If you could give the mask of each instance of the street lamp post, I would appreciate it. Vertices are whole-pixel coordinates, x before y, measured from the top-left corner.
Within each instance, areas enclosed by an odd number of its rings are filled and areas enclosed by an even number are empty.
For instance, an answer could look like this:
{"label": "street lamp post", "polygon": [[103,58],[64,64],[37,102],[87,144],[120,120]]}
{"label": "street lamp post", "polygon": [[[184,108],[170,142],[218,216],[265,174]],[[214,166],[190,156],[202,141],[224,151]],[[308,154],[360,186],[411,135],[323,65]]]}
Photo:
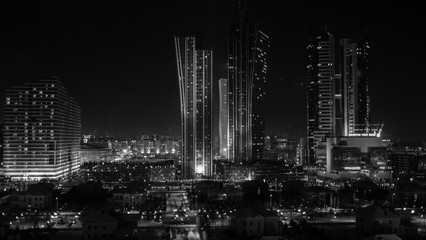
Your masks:
{"label": "street lamp post", "polygon": [[196,206],[195,207],[197,211],[198,209],[197,204],[197,200],[198,196],[196,194],[195,198],[196,196]]}
{"label": "street lamp post", "polygon": [[272,194],[270,194],[270,207],[272,211]]}
{"label": "street lamp post", "polygon": [[56,210],[59,211],[58,206],[58,197],[56,197]]}

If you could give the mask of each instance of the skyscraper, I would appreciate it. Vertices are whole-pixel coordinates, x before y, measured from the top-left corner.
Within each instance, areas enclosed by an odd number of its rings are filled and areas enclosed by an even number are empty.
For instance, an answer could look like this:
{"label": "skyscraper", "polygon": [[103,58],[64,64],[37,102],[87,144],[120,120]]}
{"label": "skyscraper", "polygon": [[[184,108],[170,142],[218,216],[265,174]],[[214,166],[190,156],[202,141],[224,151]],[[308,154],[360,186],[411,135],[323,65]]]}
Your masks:
{"label": "skyscraper", "polygon": [[307,50],[308,54],[307,79],[308,84],[307,99],[307,114],[308,152],[309,156],[308,159],[309,163],[315,163],[315,161],[325,161],[325,145],[321,147],[321,143],[327,135],[334,136],[336,132],[335,111],[335,77],[336,73],[335,68],[335,43],[334,36],[326,32],[315,31],[308,40]]}
{"label": "skyscraper", "polygon": [[262,159],[263,155],[265,136],[265,108],[266,86],[267,62],[267,53],[270,47],[270,42],[269,38],[261,29],[257,23],[250,22],[246,14],[246,5],[240,6],[240,21],[238,25],[232,28],[229,39],[228,79],[229,99],[229,141],[230,143],[229,156],[230,161],[244,162],[253,161]]}
{"label": "skyscraper", "polygon": [[69,94],[63,83],[56,79],[42,79],[5,90],[4,117],[4,155],[3,172],[5,177],[14,180],[55,179],[63,178],[79,169],[80,163],[80,144],[81,116],[80,107]]}
{"label": "skyscraper", "polygon": [[229,94],[228,85],[228,80],[222,78],[218,80],[219,88],[219,146],[219,150],[221,158],[229,159],[229,145],[230,147],[229,138],[229,104],[228,98]]}
{"label": "skyscraper", "polygon": [[343,92],[344,99],[343,103],[344,109],[344,124],[343,135],[348,136],[356,133],[360,131],[369,131],[370,123],[370,104],[369,89],[368,66],[368,58],[369,44],[365,41],[357,41],[353,39],[342,39],[340,42],[342,58],[342,63],[341,67]]}
{"label": "skyscraper", "polygon": [[354,136],[358,134],[368,134],[370,130],[370,106],[368,70],[368,51],[369,47],[368,42],[359,40],[349,39],[343,39],[336,41],[334,36],[328,32],[316,27],[310,28],[307,49],[308,58],[307,75],[307,118],[308,158],[309,164],[323,164],[325,160],[326,154],[325,149],[326,137],[347,136]]}
{"label": "skyscraper", "polygon": [[193,36],[175,37],[175,45],[180,94],[182,134],[182,178],[191,178],[205,176],[210,177],[212,173],[212,88],[211,84],[212,80],[213,54],[211,50],[202,50],[198,48],[197,39]]}

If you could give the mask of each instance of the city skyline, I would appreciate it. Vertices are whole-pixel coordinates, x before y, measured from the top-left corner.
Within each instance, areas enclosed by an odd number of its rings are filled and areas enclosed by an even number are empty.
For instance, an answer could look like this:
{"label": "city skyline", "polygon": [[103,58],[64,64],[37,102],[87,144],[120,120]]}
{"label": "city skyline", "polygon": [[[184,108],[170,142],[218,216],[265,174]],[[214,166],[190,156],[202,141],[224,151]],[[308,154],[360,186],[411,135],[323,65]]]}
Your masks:
{"label": "city skyline", "polygon": [[[213,83],[214,89],[214,105],[218,105],[217,81],[221,78],[226,78],[227,44],[230,26],[237,21],[238,10],[237,2],[199,2],[185,1],[180,4],[171,3],[167,9],[155,4],[145,6],[134,3],[124,3],[116,8],[112,6],[84,5],[75,2],[38,5],[23,3],[7,6],[2,18],[6,33],[5,53],[1,60],[4,69],[1,73],[1,89],[56,75],[63,81],[82,108],[82,133],[97,129],[100,135],[107,131],[117,136],[125,137],[146,132],[167,135],[180,135],[179,96],[173,47],[173,34],[184,32],[200,32],[203,36],[203,48],[215,51]],[[265,27],[271,38],[271,57],[268,63],[271,73],[267,75],[266,120],[266,135],[293,135],[291,131],[305,135],[306,103],[306,24],[310,22],[327,26],[331,32],[344,38],[358,38],[369,28],[371,51],[370,59],[371,67],[371,82],[372,122],[384,122],[384,133],[395,139],[421,141],[426,133],[421,124],[426,118],[426,114],[423,110],[425,100],[421,93],[420,82],[423,45],[417,44],[404,35],[414,31],[424,37],[424,29],[420,26],[423,16],[417,15],[414,8],[388,6],[351,7],[331,2],[322,7],[306,4],[294,4],[280,10],[276,3],[264,4],[253,2],[255,10],[252,14],[255,20]],[[178,16],[173,7],[183,10],[187,14],[204,15],[196,24],[191,21],[192,17]],[[165,16],[162,20],[148,9],[163,11]],[[213,113],[213,120],[218,118],[217,106]],[[214,136],[219,135],[215,122]],[[114,12],[117,18],[107,18]],[[366,17],[358,20],[359,15]]]}

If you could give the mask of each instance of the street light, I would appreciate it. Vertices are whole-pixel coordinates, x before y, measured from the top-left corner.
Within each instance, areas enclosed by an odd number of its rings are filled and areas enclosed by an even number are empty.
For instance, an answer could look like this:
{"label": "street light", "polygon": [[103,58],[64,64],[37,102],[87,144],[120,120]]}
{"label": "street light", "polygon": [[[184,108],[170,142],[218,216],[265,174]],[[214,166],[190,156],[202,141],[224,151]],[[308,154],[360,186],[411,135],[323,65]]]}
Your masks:
{"label": "street light", "polygon": [[394,199],[395,193],[393,193],[392,196],[392,206],[394,206]]}
{"label": "street light", "polygon": [[58,212],[58,197],[56,197],[56,208]]}
{"label": "street light", "polygon": [[272,211],[272,194],[270,194],[270,207]]}

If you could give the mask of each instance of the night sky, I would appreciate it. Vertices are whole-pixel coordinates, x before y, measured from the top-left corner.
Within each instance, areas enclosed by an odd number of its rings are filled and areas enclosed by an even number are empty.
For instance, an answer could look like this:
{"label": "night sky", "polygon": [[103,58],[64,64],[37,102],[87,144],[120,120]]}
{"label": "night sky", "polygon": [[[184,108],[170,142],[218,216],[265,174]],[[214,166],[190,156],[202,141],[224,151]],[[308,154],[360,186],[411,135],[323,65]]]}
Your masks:
{"label": "night sky", "polygon": [[[227,44],[229,27],[238,21],[238,1],[200,1],[117,1],[113,3],[90,3],[86,1],[2,1],[0,8],[1,44],[0,59],[1,99],[3,99],[3,89],[11,86],[46,77],[58,76],[63,82],[82,108],[82,132],[103,134],[107,131],[118,137],[129,137],[144,133],[154,133],[176,136],[180,136],[179,92],[173,39],[174,35],[201,33],[203,38],[203,48],[214,50],[214,66],[215,104],[218,100],[217,84],[218,78],[226,78]],[[358,38],[367,31],[371,46],[370,67],[372,122],[385,123],[384,133],[396,141],[426,141],[426,77],[425,25],[426,11],[417,3],[406,4],[401,2],[378,5],[360,1],[340,1],[317,4],[302,2],[284,5],[284,1],[271,1],[264,0],[251,3],[252,17],[264,27],[271,40],[268,80],[266,118],[266,133],[272,135],[293,135],[306,133],[306,107],[305,79],[306,53],[306,31],[308,22],[325,26],[338,37]],[[216,123],[217,106],[214,113]]]}

